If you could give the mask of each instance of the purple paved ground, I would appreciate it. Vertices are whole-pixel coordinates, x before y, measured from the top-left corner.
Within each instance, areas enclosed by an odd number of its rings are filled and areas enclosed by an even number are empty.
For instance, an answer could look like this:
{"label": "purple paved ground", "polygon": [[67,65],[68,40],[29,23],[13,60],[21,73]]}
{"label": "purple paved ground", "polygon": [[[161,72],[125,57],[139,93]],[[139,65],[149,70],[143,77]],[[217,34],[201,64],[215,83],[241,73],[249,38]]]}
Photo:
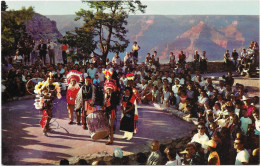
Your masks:
{"label": "purple paved ground", "polygon": [[105,145],[106,139],[95,141],[91,140],[88,131],[81,128],[81,126],[67,124],[68,120],[68,115],[64,96],[62,100],[57,100],[58,102],[55,106],[54,121],[51,126],[55,130],[47,137],[42,134],[42,130],[39,124],[41,112],[33,108],[33,100],[16,101],[2,105],[2,160],[3,164],[17,164],[21,165],[34,164],[53,164],[63,158],[67,158],[75,156],[91,154],[105,151],[112,155],[114,147],[121,147],[125,154],[128,154],[141,151],[145,144],[149,144],[154,138],[163,141],[169,140],[172,138],[179,138],[188,135],[195,126],[161,111],[157,110],[152,106],[144,105],[139,105],[139,131],[132,140],[128,141],[121,139],[123,134],[118,131],[119,125],[118,123],[114,144],[109,146]]}

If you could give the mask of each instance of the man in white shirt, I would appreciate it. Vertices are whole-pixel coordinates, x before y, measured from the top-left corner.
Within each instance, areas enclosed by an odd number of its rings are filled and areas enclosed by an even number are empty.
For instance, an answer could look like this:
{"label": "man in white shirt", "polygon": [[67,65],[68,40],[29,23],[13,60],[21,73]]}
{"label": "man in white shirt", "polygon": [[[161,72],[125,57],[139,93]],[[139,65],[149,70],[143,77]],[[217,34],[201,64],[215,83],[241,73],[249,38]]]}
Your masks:
{"label": "man in white shirt", "polygon": [[100,67],[98,67],[98,71],[97,74],[101,83],[103,83],[105,80],[105,76],[103,72],[102,73],[102,68]]}
{"label": "man in white shirt", "polygon": [[58,45],[49,39],[47,39],[48,44],[47,45],[49,56],[50,60],[50,64],[54,64],[55,66],[55,50],[54,50],[57,46]]}
{"label": "man in white shirt", "polygon": [[121,63],[121,58],[119,56],[117,51],[115,54],[115,55],[112,60],[113,65],[115,65],[115,63],[118,67]]}
{"label": "man in white shirt", "polygon": [[94,64],[92,63],[91,62],[90,67],[87,71],[88,76],[89,76],[93,79],[97,71],[97,70],[98,69],[94,68]]}
{"label": "man in white shirt", "polygon": [[241,138],[236,138],[234,142],[234,147],[237,151],[238,152],[236,157],[235,164],[236,165],[245,165],[249,163],[249,158],[250,156],[248,152],[244,147],[244,140]]}
{"label": "man in white shirt", "polygon": [[198,133],[193,136],[191,142],[196,142],[201,144],[203,149],[204,149],[204,152],[206,155],[207,151],[207,147],[206,143],[207,143],[209,139],[207,135],[205,133],[205,124],[203,123],[199,123],[198,128]]}

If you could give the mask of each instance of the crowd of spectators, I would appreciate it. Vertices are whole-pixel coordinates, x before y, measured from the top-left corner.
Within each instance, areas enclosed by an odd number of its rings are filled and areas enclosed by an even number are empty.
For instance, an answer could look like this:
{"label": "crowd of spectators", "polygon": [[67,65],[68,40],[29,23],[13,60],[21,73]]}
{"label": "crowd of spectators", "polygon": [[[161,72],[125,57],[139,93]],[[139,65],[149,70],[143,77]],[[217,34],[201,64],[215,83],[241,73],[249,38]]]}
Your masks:
{"label": "crowd of spectators", "polygon": [[[71,70],[77,70],[83,73],[85,77],[89,76],[93,79],[93,83],[99,83],[101,86],[105,79],[102,70],[113,68],[113,72],[117,72],[120,88],[123,90],[127,85],[127,81],[126,74],[131,73],[135,74],[134,84],[141,97],[141,102],[145,104],[161,104],[167,108],[171,107],[176,109],[185,113],[187,118],[197,118],[199,123],[198,130],[193,132],[194,135],[184,151],[177,153],[173,147],[168,147],[165,151],[168,160],[167,164],[173,163],[177,158],[182,158],[180,162],[183,164],[197,164],[201,165],[206,164],[259,164],[259,143],[260,122],[259,115],[259,100],[258,96],[249,99],[247,90],[242,84],[234,83],[234,79],[231,72],[221,78],[218,83],[213,83],[211,77],[203,78],[201,72],[206,73],[206,52],[204,51],[202,57],[198,56],[198,52],[195,52],[193,69],[186,62],[186,55],[181,51],[178,57],[178,63],[175,62],[175,56],[171,52],[169,59],[170,67],[170,71],[160,71],[160,65],[158,56],[156,50],[151,57],[148,52],[144,63],[137,64],[138,52],[140,46],[135,45],[133,51],[127,54],[122,61],[117,52],[110,63],[108,58],[106,64],[102,64],[102,60],[95,55],[88,61],[68,61],[63,58],[64,62],[55,64],[55,59],[50,63],[46,62],[44,54],[37,56],[34,62],[30,62],[26,58],[31,59],[23,54],[18,49],[14,58],[9,57],[3,61],[2,70],[2,100],[10,101],[17,97],[32,93],[35,85],[38,81],[46,80],[50,71],[54,74],[54,81],[64,83],[66,74]],[[151,153],[146,162],[149,164],[165,164],[161,158],[156,159],[160,155],[157,148],[153,147],[152,151],[157,153]],[[240,63],[233,56],[234,64],[238,70]],[[246,54],[241,54],[242,63],[248,60]],[[153,146],[158,146],[159,142],[154,140]],[[31,52],[31,57],[39,47],[39,46]],[[194,77],[191,76],[192,71],[196,71]]]}

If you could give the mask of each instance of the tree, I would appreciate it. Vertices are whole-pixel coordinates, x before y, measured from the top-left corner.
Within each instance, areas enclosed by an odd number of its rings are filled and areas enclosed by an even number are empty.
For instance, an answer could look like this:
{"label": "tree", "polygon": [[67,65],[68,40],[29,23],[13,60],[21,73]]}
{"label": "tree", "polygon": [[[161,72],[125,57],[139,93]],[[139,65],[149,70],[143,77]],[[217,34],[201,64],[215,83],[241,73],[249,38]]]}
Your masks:
{"label": "tree", "polygon": [[7,11],[5,10],[9,7],[7,6],[5,1],[1,1],[1,11]]}
{"label": "tree", "polygon": [[2,33],[1,37],[2,43],[2,56],[6,56],[14,54],[15,50],[17,49],[17,45],[19,41],[22,41],[31,39],[31,37],[26,31],[26,27],[24,23],[32,18],[34,14],[34,11],[32,7],[30,7],[27,9],[23,7],[21,10],[19,10],[1,11],[1,27]]}
{"label": "tree", "polygon": [[[83,19],[84,23],[82,27],[79,27],[80,31],[76,30],[76,34],[73,34],[79,37],[73,37],[73,41],[76,38],[82,38],[82,36],[78,36],[84,34],[84,38],[88,39],[85,47],[86,47],[85,51],[92,52],[96,55],[101,58],[104,64],[105,64],[106,59],[109,52],[123,52],[127,47],[130,41],[126,38],[126,34],[128,31],[125,27],[127,24],[127,18],[130,13],[135,13],[138,11],[145,12],[146,5],[142,5],[140,1],[85,1],[81,1],[86,4],[91,10],[80,9],[80,11],[76,12],[77,18],[76,16],[75,20]],[[77,41],[76,47],[82,47],[82,42],[80,45]],[[72,34],[67,34],[65,38],[69,39],[67,38]]]}

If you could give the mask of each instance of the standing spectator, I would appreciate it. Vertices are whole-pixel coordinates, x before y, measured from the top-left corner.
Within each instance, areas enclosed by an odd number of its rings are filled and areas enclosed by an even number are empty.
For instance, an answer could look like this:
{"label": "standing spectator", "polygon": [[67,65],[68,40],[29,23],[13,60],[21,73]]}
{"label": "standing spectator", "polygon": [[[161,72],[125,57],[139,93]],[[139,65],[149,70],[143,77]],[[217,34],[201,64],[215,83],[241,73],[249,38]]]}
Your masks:
{"label": "standing spectator", "polygon": [[117,51],[115,54],[115,55],[112,60],[113,65],[117,64],[115,65],[120,66],[121,62],[121,58],[119,56]]}
{"label": "standing spectator", "polygon": [[63,43],[62,46],[62,53],[63,63],[66,64],[67,64],[67,57],[68,45]]}
{"label": "standing spectator", "polygon": [[124,58],[124,65],[125,65],[130,62],[130,53],[126,52],[126,54]]}
{"label": "standing spectator", "polygon": [[230,63],[231,61],[229,51],[230,50],[226,50],[225,54],[224,55],[224,68],[225,70],[229,70],[230,69],[229,65],[232,63]]}
{"label": "standing spectator", "polygon": [[38,55],[37,48],[36,47],[32,50],[31,55],[31,64],[33,64],[35,62]]}
{"label": "standing spectator", "polygon": [[33,48],[32,44],[29,44],[31,43],[27,40],[25,40],[24,45],[24,62],[26,66],[26,62],[29,66],[30,60],[30,54]]}
{"label": "standing spectator", "polygon": [[240,110],[242,111],[242,114],[244,116],[240,118],[241,126],[241,130],[243,135],[246,136],[248,134],[249,130],[250,129],[252,124],[252,120],[247,116],[247,110],[245,109]]}
{"label": "standing spectator", "polygon": [[181,68],[183,68],[185,63],[186,63],[186,56],[181,49],[179,56],[178,54],[178,59],[179,57],[178,63],[179,63]]}
{"label": "standing spectator", "polygon": [[146,165],[161,165],[162,159],[162,155],[160,151],[159,150],[159,145],[160,147],[159,141],[155,140],[154,140],[151,145],[151,149],[152,151],[148,158]]}
{"label": "standing spectator", "polygon": [[197,50],[195,50],[195,53],[193,57],[194,57],[194,62],[193,60],[194,65],[193,63],[194,67],[193,65],[194,72],[195,71],[199,69],[200,61],[199,63],[200,59],[200,55],[199,55]]}
{"label": "standing spectator", "polygon": [[97,71],[97,70],[98,69],[94,68],[94,64],[92,63],[91,62],[90,67],[87,71],[88,76],[89,76],[93,79],[94,78]]}
{"label": "standing spectator", "polygon": [[57,46],[58,45],[49,39],[47,39],[48,45],[47,43],[48,49],[48,50],[50,61],[51,66],[52,64],[55,65],[55,49]]}
{"label": "standing spectator", "polygon": [[13,60],[15,64],[21,65],[23,61],[23,58],[19,51],[17,49],[16,54],[17,55],[15,55]]}
{"label": "standing spectator", "polygon": [[206,56],[206,51],[203,51],[203,53],[201,57],[200,58],[200,69],[202,73],[206,73],[207,71],[207,60],[208,60]]}
{"label": "standing spectator", "polygon": [[151,59],[150,54],[151,53],[147,53],[146,57],[145,58],[145,64],[148,65]]}
{"label": "standing spectator", "polygon": [[237,60],[239,56],[237,52],[236,53],[236,49],[233,49],[232,55],[234,68],[236,72],[239,62],[238,64],[238,60]]}
{"label": "standing spectator", "polygon": [[135,65],[138,61],[138,52],[141,48],[137,43],[135,40],[133,43],[132,49]]}
{"label": "standing spectator", "polygon": [[250,156],[248,152],[244,147],[244,143],[245,143],[242,137],[240,138],[236,138],[236,140],[234,142],[234,147],[237,151],[238,152],[236,158],[235,165],[243,165],[241,164],[245,165],[249,163],[249,158]]}
{"label": "standing spectator", "polygon": [[102,71],[102,67],[99,66],[98,68],[98,72],[95,74],[97,74],[99,79],[101,83],[100,83],[102,86],[105,80],[105,76],[103,72]]}
{"label": "standing spectator", "polygon": [[43,61],[45,66],[46,64],[46,58],[47,50],[47,46],[44,42],[42,38],[40,41],[40,44],[38,45],[39,55],[40,53],[40,57]]}
{"label": "standing spectator", "polygon": [[172,51],[171,53],[170,51],[169,62],[171,68],[175,68],[175,62],[176,64],[175,60],[175,56]]}

